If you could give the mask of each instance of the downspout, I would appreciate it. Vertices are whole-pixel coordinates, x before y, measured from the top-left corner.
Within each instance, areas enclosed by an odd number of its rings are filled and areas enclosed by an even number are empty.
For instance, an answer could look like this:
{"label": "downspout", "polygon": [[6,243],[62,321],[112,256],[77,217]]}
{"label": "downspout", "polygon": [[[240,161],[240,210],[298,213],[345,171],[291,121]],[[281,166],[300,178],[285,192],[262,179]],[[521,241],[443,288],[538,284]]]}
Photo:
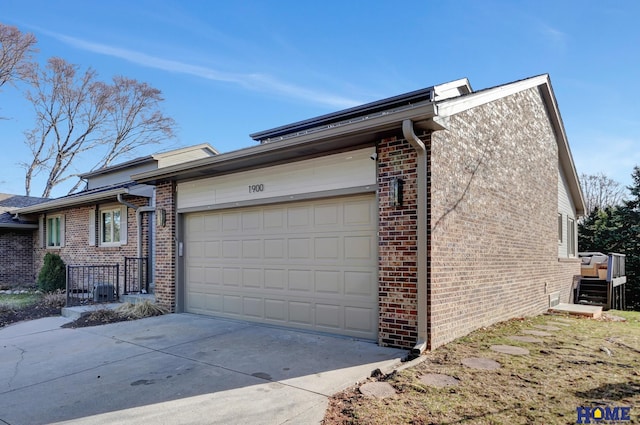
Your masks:
{"label": "downspout", "polygon": [[428,338],[427,325],[428,316],[427,311],[427,192],[427,160],[426,147],[420,138],[415,134],[412,120],[407,119],[402,122],[402,130],[404,138],[408,141],[415,150],[417,154],[417,272],[417,289],[418,307],[417,305],[418,323],[417,330],[418,336],[416,344],[411,350],[411,354],[415,356],[419,356],[426,350]]}
{"label": "downspout", "polygon": [[146,212],[155,212],[155,199],[153,198],[153,205],[139,207],[132,204],[128,202],[123,199],[122,194],[118,194],[117,199],[119,203],[128,207],[136,211],[136,217],[137,239],[137,257],[140,258],[142,257],[142,246],[141,242],[142,238],[142,214]]}

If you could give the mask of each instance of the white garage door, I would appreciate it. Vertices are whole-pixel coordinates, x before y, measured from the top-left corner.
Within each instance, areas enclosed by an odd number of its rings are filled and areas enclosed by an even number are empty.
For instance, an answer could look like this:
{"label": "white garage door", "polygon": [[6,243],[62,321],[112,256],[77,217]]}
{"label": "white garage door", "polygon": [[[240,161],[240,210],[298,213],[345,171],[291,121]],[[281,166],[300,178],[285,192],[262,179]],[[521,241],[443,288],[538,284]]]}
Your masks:
{"label": "white garage door", "polygon": [[378,298],[377,283],[377,208],[374,194],[198,213],[185,214],[185,311],[241,319],[372,339],[377,337]]}

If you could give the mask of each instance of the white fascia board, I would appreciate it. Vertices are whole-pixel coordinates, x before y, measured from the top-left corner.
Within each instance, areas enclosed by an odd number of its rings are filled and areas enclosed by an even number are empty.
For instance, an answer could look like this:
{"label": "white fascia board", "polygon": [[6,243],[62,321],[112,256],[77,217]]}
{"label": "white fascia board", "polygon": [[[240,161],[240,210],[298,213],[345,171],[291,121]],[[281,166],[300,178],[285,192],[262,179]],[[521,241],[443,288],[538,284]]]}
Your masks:
{"label": "white fascia board", "polygon": [[94,202],[109,198],[115,197],[120,194],[129,194],[129,188],[118,188],[114,189],[90,194],[57,199],[32,206],[18,209],[14,212],[21,215],[37,213],[55,210]]}
{"label": "white fascia board", "polygon": [[455,115],[465,111],[491,102],[499,99],[537,86],[545,85],[551,85],[547,74],[488,89],[473,93],[457,98],[448,99],[438,102],[438,115],[441,117]]}
{"label": "white fascia board", "polygon": [[186,147],[173,150],[156,153],[151,155],[154,159],[158,159],[165,158],[176,155],[188,152],[200,150],[209,151],[213,156],[220,153],[212,146],[208,143],[202,143],[200,144]]}
{"label": "white fascia board", "polygon": [[442,84],[437,85],[433,87],[434,92],[435,94],[434,99],[435,101],[444,100],[471,93],[473,91],[469,82],[467,78],[463,78],[457,80]]}

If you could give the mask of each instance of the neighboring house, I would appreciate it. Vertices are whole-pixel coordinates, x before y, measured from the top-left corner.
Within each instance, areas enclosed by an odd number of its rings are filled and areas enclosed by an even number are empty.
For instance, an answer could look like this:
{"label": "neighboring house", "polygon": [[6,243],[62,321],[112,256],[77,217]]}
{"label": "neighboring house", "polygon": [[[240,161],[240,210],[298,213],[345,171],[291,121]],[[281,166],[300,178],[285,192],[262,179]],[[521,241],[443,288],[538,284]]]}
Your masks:
{"label": "neighboring house", "polygon": [[[214,156],[218,153],[208,143],[139,158],[82,175],[82,179],[86,181],[86,188],[81,192],[20,209],[20,217],[29,219],[36,223],[37,233],[31,246],[34,257],[35,271],[40,269],[45,254],[49,252],[59,254],[67,265],[119,265],[121,285],[124,271],[124,257],[153,259],[155,239],[154,235],[157,210],[155,204],[155,186],[133,182],[130,176],[134,173],[147,172],[187,161]],[[164,213],[160,211],[161,220]]]}
{"label": "neighboring house", "polygon": [[434,348],[478,328],[506,319],[543,313],[552,303],[571,301],[574,277],[580,274],[580,261],[576,257],[576,218],[584,213],[584,202],[556,100],[547,74],[475,92],[466,78],[253,134],[257,146],[132,175],[138,185],[155,185],[156,207],[166,211],[166,226],[156,226],[155,299],[169,309],[376,340],[382,345],[421,349]]}
{"label": "neighboring house", "polygon": [[15,213],[20,207],[26,207],[47,201],[48,199],[42,198],[0,193],[0,288],[8,288],[18,286],[33,286],[35,283],[33,241],[34,233],[39,223],[16,218]]}

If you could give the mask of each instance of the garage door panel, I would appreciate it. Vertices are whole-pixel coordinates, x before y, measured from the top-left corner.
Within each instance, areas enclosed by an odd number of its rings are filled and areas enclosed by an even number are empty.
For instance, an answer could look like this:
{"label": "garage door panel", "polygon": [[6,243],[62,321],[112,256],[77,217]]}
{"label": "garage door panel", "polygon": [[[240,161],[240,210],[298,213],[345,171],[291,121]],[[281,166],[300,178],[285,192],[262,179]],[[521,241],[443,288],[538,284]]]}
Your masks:
{"label": "garage door panel", "polygon": [[204,257],[208,259],[215,258],[219,258],[221,255],[221,242],[218,240],[214,240],[212,241],[208,241],[204,243]]}
{"label": "garage door panel", "polygon": [[251,240],[242,240],[242,259],[258,259],[262,258],[262,246],[263,244],[261,240],[257,239]]}
{"label": "garage door panel", "polygon": [[187,214],[185,218],[185,293],[185,307],[187,311],[341,334],[370,339],[377,338],[377,222],[375,218],[375,197],[370,194],[351,197]]}
{"label": "garage door panel", "polygon": [[344,273],[344,291],[345,295],[370,296],[375,295],[374,290],[370,284],[373,277],[371,271],[348,271]]}
{"label": "garage door panel", "polygon": [[242,226],[242,230],[246,232],[247,231],[256,231],[261,229],[262,225],[262,214],[258,211],[252,211],[241,214]]}
{"label": "garage door panel", "polygon": [[309,293],[313,293],[313,275],[311,270],[294,270],[288,270],[288,289],[292,291],[296,291],[298,292],[303,291]]}
{"label": "garage door panel", "polygon": [[226,259],[236,259],[241,258],[241,241],[237,240],[224,240],[222,243],[222,257]]}
{"label": "garage door panel", "polygon": [[222,275],[223,277],[222,282],[224,286],[239,287],[241,282],[241,269],[239,268],[224,267],[222,270]]}
{"label": "garage door panel", "polygon": [[265,269],[264,275],[265,289],[279,290],[283,290],[287,287],[288,281],[286,271],[282,269]]}
{"label": "garage door panel", "polygon": [[314,238],[314,251],[316,260],[332,260],[334,261],[339,259],[341,255],[340,249],[340,237],[336,236],[330,236],[326,237],[318,237]]}
{"label": "garage door panel", "polygon": [[294,229],[298,231],[302,230],[305,231],[310,226],[311,220],[311,212],[310,207],[306,206],[299,207],[289,207],[287,211],[287,225],[290,229]]}
{"label": "garage door panel", "polygon": [[328,294],[341,295],[342,293],[342,283],[341,272],[336,270],[316,270],[315,273],[315,292],[324,296],[327,296]]}
{"label": "garage door panel", "polygon": [[222,297],[222,308],[224,313],[232,314],[238,316],[242,316],[242,297],[238,295],[224,294]]}
{"label": "garage door panel", "polygon": [[262,288],[263,286],[262,281],[263,283],[263,270],[257,268],[253,269],[247,268],[242,268],[242,286],[246,288]]}
{"label": "garage door panel", "polygon": [[263,300],[262,298],[250,297],[245,296],[243,299],[243,311],[244,315],[250,316],[256,318],[264,318]]}
{"label": "garage door panel", "polygon": [[268,259],[285,259],[285,239],[264,239],[264,257]]}
{"label": "garage door panel", "polygon": [[317,327],[331,328],[332,331],[337,331],[341,328],[342,318],[341,309],[339,306],[331,304],[321,304],[317,303],[315,307],[316,315],[316,319],[315,323]]}
{"label": "garage door panel", "polygon": [[204,274],[205,280],[204,280],[207,284],[212,285],[218,286],[222,284],[222,268],[218,267],[204,267]]}
{"label": "garage door panel", "polygon": [[374,318],[372,314],[372,309],[366,308],[350,307],[352,306],[345,308],[345,328],[351,330],[365,332],[369,330],[373,325]]}
{"label": "garage door panel", "polygon": [[316,226],[333,226],[338,225],[339,221],[339,202],[333,202],[335,203],[319,205],[314,208],[314,222]]}
{"label": "garage door panel", "polygon": [[359,259],[370,260],[372,256],[372,236],[365,235],[363,236],[348,236],[344,238],[344,257],[346,260],[355,259]]}
{"label": "garage door panel", "polygon": [[305,325],[312,325],[312,304],[308,302],[290,301],[288,306],[289,316],[289,322]]}

